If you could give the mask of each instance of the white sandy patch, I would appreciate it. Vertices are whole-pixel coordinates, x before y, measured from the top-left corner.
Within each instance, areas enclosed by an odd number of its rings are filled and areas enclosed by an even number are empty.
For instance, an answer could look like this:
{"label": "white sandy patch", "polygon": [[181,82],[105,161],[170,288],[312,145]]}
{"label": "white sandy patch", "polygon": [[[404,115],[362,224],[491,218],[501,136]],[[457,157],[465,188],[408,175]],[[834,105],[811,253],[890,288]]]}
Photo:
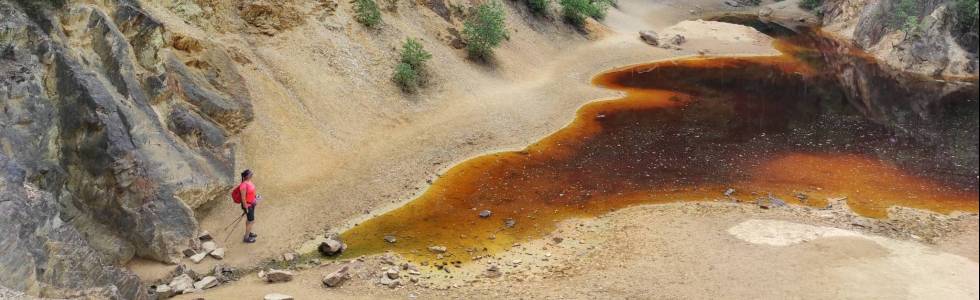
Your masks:
{"label": "white sandy patch", "polygon": [[722,42],[756,42],[771,43],[772,38],[761,33],[753,28],[747,26],[729,23],[700,20],[685,20],[667,28],[662,32],[661,37],[668,37],[677,34],[684,36],[688,39],[710,39]]}
{"label": "white sandy patch", "polygon": [[776,246],[787,246],[825,237],[859,237],[863,235],[853,231],[845,230],[829,227],[820,227],[777,220],[764,220],[750,219],[728,229],[728,232],[739,239],[755,244],[762,244]]}
{"label": "white sandy patch", "polygon": [[[873,242],[887,250],[887,255],[856,260],[847,264],[831,266],[829,272],[848,285],[854,287],[881,282],[902,282],[905,294],[914,299],[977,299],[980,294],[980,276],[980,266],[975,262],[960,256],[938,251],[926,245],[877,236],[866,235],[858,232],[829,227],[813,226],[778,220],[767,220],[749,219],[728,229],[728,233],[742,240],[750,243],[783,247],[823,238],[843,237],[863,239]],[[882,296],[871,293],[860,297],[878,298]]]}

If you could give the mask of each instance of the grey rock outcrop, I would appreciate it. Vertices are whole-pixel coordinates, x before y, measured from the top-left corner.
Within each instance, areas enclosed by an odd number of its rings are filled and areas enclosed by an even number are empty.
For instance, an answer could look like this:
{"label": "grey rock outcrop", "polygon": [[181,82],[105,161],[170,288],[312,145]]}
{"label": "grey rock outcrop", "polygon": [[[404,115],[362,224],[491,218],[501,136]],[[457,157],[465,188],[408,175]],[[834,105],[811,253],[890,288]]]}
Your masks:
{"label": "grey rock outcrop", "polygon": [[83,297],[101,299],[145,299],[146,291],[138,277],[130,272],[105,262],[102,254],[88,244],[82,233],[65,222],[57,209],[57,203],[52,194],[41,190],[29,183],[27,179],[28,172],[0,153],[0,212],[4,213],[0,221],[0,286],[23,292],[27,295],[42,295],[53,298],[66,298]]}
{"label": "grey rock outcrop", "polygon": [[827,30],[850,38],[860,47],[872,53],[875,57],[891,66],[902,70],[926,75],[961,76],[978,76],[977,41],[976,32],[961,32],[956,27],[955,15],[951,13],[953,2],[940,0],[916,1],[917,6],[912,13],[918,24],[913,32],[904,32],[895,16],[900,0],[828,0],[822,7],[823,23]]}
{"label": "grey rock outcrop", "polygon": [[[171,30],[144,11],[136,1],[111,1],[98,4],[68,2],[59,8],[51,5],[60,1],[0,1],[0,109],[0,156],[18,166],[22,176],[4,177],[2,185],[13,187],[32,186],[45,196],[32,203],[23,193],[13,193],[3,205],[17,205],[19,209],[4,210],[3,223],[12,220],[20,232],[36,232],[28,236],[15,232],[2,236],[5,251],[0,252],[0,284],[32,296],[62,297],[66,291],[89,291],[88,287],[113,286],[118,298],[137,299],[146,295],[136,277],[117,268],[135,256],[166,262],[177,262],[190,241],[196,241],[198,226],[192,210],[225,194],[234,183],[234,137],[253,119],[249,96],[235,65],[220,45]],[[15,219],[5,214],[26,210],[34,213]],[[33,263],[21,263],[28,253]],[[51,231],[56,221],[59,229]]]}

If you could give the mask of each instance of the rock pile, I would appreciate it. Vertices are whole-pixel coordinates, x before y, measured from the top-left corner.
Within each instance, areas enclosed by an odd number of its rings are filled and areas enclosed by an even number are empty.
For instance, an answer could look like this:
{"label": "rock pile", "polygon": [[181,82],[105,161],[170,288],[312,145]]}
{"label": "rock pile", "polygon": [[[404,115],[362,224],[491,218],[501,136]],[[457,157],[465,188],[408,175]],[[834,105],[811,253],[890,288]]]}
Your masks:
{"label": "rock pile", "polygon": [[210,234],[206,231],[203,231],[198,237],[199,244],[195,244],[190,248],[186,248],[181,252],[189,259],[196,264],[201,262],[209,256],[215,259],[220,260],[224,258],[225,254],[225,248],[219,247]]}
{"label": "rock pile", "polygon": [[163,280],[157,284],[149,286],[148,291],[151,296],[157,299],[166,299],[179,294],[187,294],[194,293],[209,289],[236,279],[234,269],[217,264],[210,273],[202,276],[185,265],[178,265],[175,269],[170,272],[167,280]]}

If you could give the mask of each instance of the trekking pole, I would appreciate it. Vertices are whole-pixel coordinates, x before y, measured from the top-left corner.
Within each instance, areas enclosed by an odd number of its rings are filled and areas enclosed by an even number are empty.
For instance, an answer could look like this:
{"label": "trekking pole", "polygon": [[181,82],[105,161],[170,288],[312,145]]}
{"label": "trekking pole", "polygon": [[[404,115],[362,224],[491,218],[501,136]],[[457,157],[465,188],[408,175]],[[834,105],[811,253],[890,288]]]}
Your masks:
{"label": "trekking pole", "polygon": [[230,230],[230,231],[227,229],[232,229],[237,226],[230,226],[239,224],[242,219],[246,214],[246,212],[243,212],[234,222],[225,229],[227,232],[226,238],[224,239],[222,243],[227,243],[227,241],[235,230]]}

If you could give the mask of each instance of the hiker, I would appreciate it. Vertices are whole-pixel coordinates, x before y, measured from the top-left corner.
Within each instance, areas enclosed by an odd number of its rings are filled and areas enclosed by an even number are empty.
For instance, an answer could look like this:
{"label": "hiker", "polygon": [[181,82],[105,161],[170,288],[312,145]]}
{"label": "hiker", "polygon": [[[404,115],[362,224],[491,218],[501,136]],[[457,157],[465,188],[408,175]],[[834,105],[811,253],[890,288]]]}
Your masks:
{"label": "hiker", "polygon": [[[255,243],[257,236],[252,230],[255,219],[255,206],[261,197],[256,195],[256,191],[255,186],[251,180],[253,176],[253,172],[247,169],[241,173],[241,182],[232,192],[232,197],[235,203],[240,204],[244,215],[246,215],[245,234],[243,242],[248,243]],[[245,194],[244,201],[242,195]]]}

